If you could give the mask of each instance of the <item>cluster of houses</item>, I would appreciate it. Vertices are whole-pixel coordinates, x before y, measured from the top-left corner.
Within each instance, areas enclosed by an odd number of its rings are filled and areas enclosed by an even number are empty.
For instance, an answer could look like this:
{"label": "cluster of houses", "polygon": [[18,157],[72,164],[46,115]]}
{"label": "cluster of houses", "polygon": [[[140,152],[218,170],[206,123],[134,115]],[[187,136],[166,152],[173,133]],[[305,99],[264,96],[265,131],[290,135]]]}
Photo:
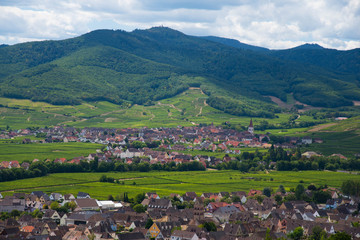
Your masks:
{"label": "cluster of houses", "polygon": [[[272,147],[267,143],[269,140],[269,136],[264,134],[254,134],[254,129],[252,121],[251,121],[247,130],[242,132],[231,129],[225,129],[220,126],[211,125],[200,127],[199,126],[170,128],[150,128],[144,127],[140,129],[132,128],[119,129],[99,128],[89,127],[81,129],[70,127],[57,126],[50,128],[41,128],[34,130],[26,129],[22,129],[15,131],[6,131],[0,132],[0,139],[11,139],[15,137],[22,136],[39,135],[44,136],[44,140],[32,140],[25,138],[22,143],[41,142],[45,143],[54,142],[87,142],[105,144],[112,144],[125,145],[134,141],[148,142],[157,141],[165,142],[175,144],[188,144],[190,149],[200,150],[204,149],[212,151],[219,149],[226,151],[233,147]],[[321,143],[322,139],[313,139],[309,137],[285,137],[286,142],[285,147],[293,147],[300,144],[311,144],[314,142]]]}
{"label": "cluster of houses", "polygon": [[[54,162],[65,163],[65,162],[79,164],[81,160],[91,161],[97,157],[101,161],[107,161],[120,160],[131,165],[134,157],[144,157],[143,161],[147,161],[151,164],[158,163],[165,163],[173,161],[180,163],[186,162],[194,160],[199,161],[206,167],[206,164],[215,165],[222,162],[232,160],[231,157],[225,156],[221,159],[207,156],[206,151],[218,151],[229,154],[241,154],[241,147],[260,147],[267,148],[271,147],[268,136],[263,134],[255,135],[253,125],[251,121],[247,131],[240,132],[232,129],[225,129],[211,125],[202,127],[154,128],[146,128],[136,129],[132,128],[120,129],[88,128],[78,129],[71,127],[66,127],[58,126],[51,128],[41,128],[36,130],[22,129],[17,131],[3,132],[0,133],[0,139],[13,139],[14,137],[23,136],[40,135],[45,138],[42,140],[30,140],[30,138],[24,138],[23,143],[79,142],[101,143],[107,146],[103,152],[99,150],[95,153],[85,157],[82,156],[71,159],[59,158]],[[162,144],[158,147],[163,151],[157,151],[147,148],[138,149],[124,147],[129,143],[135,142],[133,141],[146,142],[151,142],[158,141]],[[287,142],[275,147],[281,146],[285,148],[292,148],[299,144],[311,144],[313,139],[306,137],[302,138],[293,137],[287,138]],[[14,160],[9,162],[5,161],[0,162],[0,169],[5,168],[17,168],[21,167],[25,169],[29,168],[29,163],[23,163],[20,165],[18,161]],[[193,150],[204,150],[204,155],[193,156],[184,152]],[[37,158],[32,161],[38,161]]]}
{"label": "cluster of houses", "polygon": [[[90,239],[109,239],[132,240],[150,239],[185,240],[224,240],[247,239],[264,239],[267,233],[272,239],[284,237],[298,227],[302,227],[305,235],[311,235],[313,227],[318,226],[330,235],[339,232],[345,232],[355,239],[360,239],[360,216],[356,212],[360,201],[350,197],[339,198],[337,191],[331,191],[332,199],[328,200],[326,204],[318,204],[301,201],[290,201],[277,204],[274,197],[275,193],[270,197],[265,197],[261,203],[254,198],[263,192],[256,190],[251,190],[247,193],[240,191],[235,192],[205,193],[198,195],[194,192],[187,192],[183,195],[175,194],[161,198],[155,192],[147,193],[141,204],[147,208],[146,212],[135,212],[126,202],[100,201],[94,199],[87,193],[79,192],[76,198],[71,194],[62,195],[58,193],[47,194],[40,191],[35,191],[30,194],[16,193],[12,196],[7,196],[0,201],[0,212],[6,212],[10,213],[15,210],[29,213],[40,210],[42,214],[37,219],[28,214],[23,214],[15,218],[0,220],[0,239],[47,239],[51,240]],[[54,200],[65,206],[68,202],[75,202],[73,211],[66,213],[50,209],[45,209],[44,206],[50,206]],[[191,202],[190,208],[178,209],[174,201]],[[215,228],[209,230],[204,226],[208,223],[212,223]]]}

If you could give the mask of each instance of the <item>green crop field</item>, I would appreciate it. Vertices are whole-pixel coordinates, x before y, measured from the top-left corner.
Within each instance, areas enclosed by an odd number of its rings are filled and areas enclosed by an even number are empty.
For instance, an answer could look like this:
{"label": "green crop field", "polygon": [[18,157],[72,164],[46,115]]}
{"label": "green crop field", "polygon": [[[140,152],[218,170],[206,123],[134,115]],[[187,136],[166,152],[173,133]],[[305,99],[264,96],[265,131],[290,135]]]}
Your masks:
{"label": "green crop field", "polygon": [[326,184],[330,187],[340,187],[344,180],[353,179],[359,179],[359,175],[344,173],[322,171],[286,172],[282,172],[272,171],[268,173],[263,172],[253,173],[242,173],[238,171],[216,171],[194,172],[154,172],[144,173],[137,172],[115,173],[104,173],[109,177],[113,177],[124,182],[124,184],[108,183],[97,182],[103,173],[66,173],[52,174],[44,177],[6,182],[0,183],[0,192],[4,195],[12,194],[14,191],[30,193],[35,190],[40,190],[49,193],[53,192],[66,193],[71,193],[75,195],[80,191],[88,192],[93,198],[106,199],[110,194],[114,196],[127,192],[131,198],[139,193],[154,191],[163,197],[172,193],[177,193],[182,194],[188,191],[193,191],[199,194],[203,192],[236,191],[247,191],[251,189],[256,189],[261,190],[265,187],[270,187],[276,191],[279,185],[284,185],[286,189],[295,188],[301,180],[304,187],[314,183],[317,186]]}
{"label": "green crop field", "polygon": [[354,132],[350,131],[343,132],[318,132],[310,135],[315,138],[320,138],[324,140],[324,142],[320,144],[316,143],[310,145],[304,150],[308,150],[317,152],[327,156],[336,153],[340,153],[348,157],[353,157],[355,153],[360,153],[360,136]]}
{"label": "green crop field", "polygon": [[[52,126],[62,124],[78,127],[112,127],[116,128],[139,127],[175,127],[179,125],[186,126],[191,126],[202,123],[219,125],[227,121],[237,125],[248,126],[251,117],[240,117],[228,114],[211,107],[206,102],[208,98],[199,88],[192,88],[176,96],[162,100],[151,106],[135,105],[129,108],[103,101],[85,103],[73,106],[67,105],[62,106],[54,105],[42,102],[35,102],[28,100],[24,100],[4,98],[0,98],[0,106],[5,106],[0,108],[0,127],[4,127],[8,126],[14,129],[30,127],[37,127]],[[277,118],[270,119],[262,118],[252,118],[255,125],[261,121],[265,120],[272,124],[287,122],[291,114],[285,114],[277,114]],[[304,116],[297,121],[316,121],[312,117]],[[278,128],[276,132],[282,132]]]}
{"label": "green crop field", "polygon": [[83,156],[87,156],[91,153],[95,153],[96,149],[100,149],[104,145],[99,144],[85,143],[72,142],[68,143],[57,143],[35,144],[22,144],[6,143],[10,140],[5,141],[0,141],[0,161],[9,161],[16,160],[20,162],[27,160],[31,161],[36,158],[40,160],[49,159],[62,158],[71,159],[75,157]]}

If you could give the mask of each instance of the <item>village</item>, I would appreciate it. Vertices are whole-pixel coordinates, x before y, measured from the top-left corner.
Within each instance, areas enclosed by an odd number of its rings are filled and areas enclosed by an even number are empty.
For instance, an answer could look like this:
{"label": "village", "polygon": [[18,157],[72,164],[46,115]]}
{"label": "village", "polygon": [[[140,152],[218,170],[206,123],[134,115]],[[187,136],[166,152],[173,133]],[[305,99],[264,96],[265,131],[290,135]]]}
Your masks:
{"label": "village", "polygon": [[[112,200],[98,201],[85,192],[79,192],[76,197],[71,194],[62,195],[58,193],[47,194],[41,191],[35,191],[29,194],[21,193],[15,193],[0,200],[0,210],[1,214],[0,227],[0,239],[45,239],[49,240],[92,239],[111,239],[130,240],[153,239],[186,240],[268,239],[287,238],[294,239],[291,234],[301,232],[301,237],[319,234],[323,236],[338,234],[345,235],[354,239],[360,239],[359,199],[343,195],[338,189],[329,188],[319,190],[328,193],[330,197],[323,205],[296,199],[298,188],[294,192],[287,192],[280,186],[276,192],[269,194],[264,190],[251,190],[247,193],[242,191],[233,192],[205,193],[198,195],[194,192],[187,192],[182,195],[176,193],[161,197],[155,192],[139,194],[133,199],[128,200],[125,194],[124,201],[116,201]],[[310,197],[315,193],[314,186],[309,187],[300,194]]]}
{"label": "village", "polygon": [[[49,162],[78,164],[82,161],[91,161],[97,158],[99,162],[123,162],[127,164],[132,164],[135,158],[140,158],[142,162],[146,162],[150,164],[163,164],[172,162],[179,163],[184,163],[192,161],[199,161],[204,167],[215,166],[221,163],[233,160],[242,153],[242,148],[247,148],[268,149],[272,147],[290,150],[302,146],[314,143],[322,143],[322,139],[313,139],[310,137],[284,137],[284,142],[269,144],[270,136],[265,134],[255,134],[253,125],[251,121],[247,130],[241,132],[234,130],[211,125],[200,127],[156,128],[143,128],[139,129],[133,128],[120,129],[90,128],[77,129],[72,127],[68,127],[56,126],[52,128],[26,129],[22,129],[15,131],[3,131],[0,135],[0,139],[8,140],[8,142],[17,137],[25,137],[22,141],[23,144],[43,144],[61,142],[85,142],[103,144],[103,149],[98,149],[96,153],[92,153],[87,156],[79,156],[72,159],[61,158],[51,159],[40,159]],[[39,159],[30,159],[20,164],[18,160],[8,161],[0,161],[0,169],[23,167],[21,168],[28,169],[31,163],[39,161]],[[314,152],[305,152],[301,155],[307,158],[314,156],[320,156],[322,155]],[[225,153],[221,159],[208,153]],[[30,136],[39,136],[44,138],[40,140],[34,139],[30,139]],[[346,160],[346,157],[340,154],[333,155]],[[191,151],[201,151],[201,154],[195,155]],[[276,163],[272,162],[274,168]]]}
{"label": "village", "polygon": [[[309,237],[319,234],[323,236],[334,236],[341,233],[353,239],[360,239],[359,213],[360,202],[358,198],[345,194],[339,189],[322,186],[318,188],[313,185],[305,186],[299,184],[297,188],[286,191],[282,185],[277,190],[263,189],[252,189],[248,192],[241,191],[212,193],[207,191],[200,194],[191,191],[181,194],[174,193],[166,196],[160,196],[155,192],[139,194],[134,198],[129,199],[126,194],[115,198],[111,196],[106,200],[92,198],[88,193],[80,192],[76,195],[34,191],[30,193],[18,192],[0,195],[0,239],[43,239],[50,240],[65,239],[111,239],[130,240],[153,239],[180,240],[200,240],[271,239],[283,238],[299,239],[291,236],[301,233],[301,237]],[[59,126],[51,128],[25,129],[1,132],[0,138],[10,142],[18,137],[22,137],[21,144],[50,144],[54,142],[81,142],[100,143],[103,147],[95,153],[70,159],[63,158],[49,159],[30,159],[21,163],[17,161],[2,161],[0,165],[1,171],[22,168],[27,171],[32,164],[42,163],[63,166],[67,164],[77,165],[98,162],[100,167],[102,163],[118,163],[131,166],[141,163],[147,163],[145,171],[150,171],[150,166],[171,164],[178,165],[196,162],[205,169],[233,161],[243,153],[242,148],[258,148],[295,150],[299,146],[316,142],[321,144],[321,139],[285,137],[286,142],[270,144],[270,136],[266,134],[255,134],[252,121],[249,127],[243,132],[211,125],[199,127],[120,129],[90,128],[79,129]],[[309,159],[319,154],[306,151],[299,156],[305,159]],[[260,169],[266,162],[261,160],[253,163]],[[268,162],[267,169],[274,168],[275,162]],[[225,156],[221,158],[210,155],[219,152]],[[190,154],[192,151],[202,151],[199,155]],[[344,157],[338,153],[337,158]]]}

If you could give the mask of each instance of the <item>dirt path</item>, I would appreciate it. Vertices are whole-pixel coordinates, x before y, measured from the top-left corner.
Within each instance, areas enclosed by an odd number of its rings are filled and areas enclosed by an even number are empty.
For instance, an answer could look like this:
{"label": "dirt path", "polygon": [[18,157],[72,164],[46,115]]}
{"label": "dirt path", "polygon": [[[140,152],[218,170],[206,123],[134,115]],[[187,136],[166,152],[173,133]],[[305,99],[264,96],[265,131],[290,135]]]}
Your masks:
{"label": "dirt path", "polygon": [[208,106],[207,101],[206,103],[206,99],[204,99],[204,106]]}
{"label": "dirt path", "polygon": [[177,111],[182,112],[182,110],[176,107],[172,104],[164,104],[160,102],[158,102],[158,105],[163,106],[168,106],[177,110]]}
{"label": "dirt path", "polygon": [[318,126],[312,129],[308,130],[308,132],[316,132],[326,128],[332,126],[336,125],[338,123],[328,123],[330,124],[326,124],[319,126]]}
{"label": "dirt path", "polygon": [[116,118],[107,118],[103,121],[107,123],[108,122],[112,122],[118,119]]}
{"label": "dirt path", "polygon": [[155,115],[152,113],[151,112],[152,117],[148,120],[151,121],[155,118]]}
{"label": "dirt path", "polygon": [[198,115],[197,116],[201,115],[202,113],[202,111],[203,107],[200,107],[200,110]]}

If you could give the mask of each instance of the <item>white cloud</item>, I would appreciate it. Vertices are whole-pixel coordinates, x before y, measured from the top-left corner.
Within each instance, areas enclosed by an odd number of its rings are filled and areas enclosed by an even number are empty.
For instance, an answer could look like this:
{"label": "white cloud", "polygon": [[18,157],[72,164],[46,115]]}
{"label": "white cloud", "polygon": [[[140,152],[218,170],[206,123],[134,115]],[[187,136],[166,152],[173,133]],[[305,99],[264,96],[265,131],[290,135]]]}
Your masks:
{"label": "white cloud", "polygon": [[360,32],[358,28],[360,24],[360,0],[306,0],[302,1],[292,0],[201,0],[197,1],[183,0],[115,0],[104,1],[96,0],[61,0],[57,1],[45,0],[2,0],[0,4],[0,41],[6,43],[15,43],[35,39],[62,39],[82,34],[100,28],[112,28],[123,29],[128,31],[137,28],[143,29],[161,25],[168,26],[192,35],[213,35],[234,38],[246,43],[275,49],[293,47],[307,42],[316,43],[330,48],[349,49],[360,46]]}

